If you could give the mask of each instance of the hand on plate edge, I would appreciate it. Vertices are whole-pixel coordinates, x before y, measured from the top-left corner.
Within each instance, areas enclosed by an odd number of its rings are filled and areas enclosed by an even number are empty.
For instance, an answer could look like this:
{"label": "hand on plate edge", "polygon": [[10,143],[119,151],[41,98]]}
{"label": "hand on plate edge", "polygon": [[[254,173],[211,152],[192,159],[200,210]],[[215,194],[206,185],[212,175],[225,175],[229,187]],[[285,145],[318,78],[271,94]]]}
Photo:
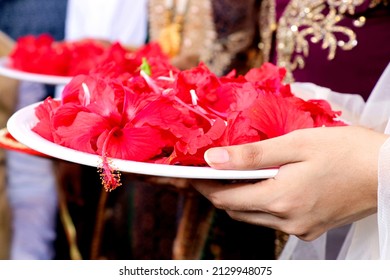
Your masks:
{"label": "hand on plate edge", "polygon": [[313,240],[329,229],[356,221],[376,212],[377,202],[377,173],[378,157],[380,148],[388,136],[365,128],[354,126],[334,127],[312,128],[297,130],[282,136],[249,144],[211,149],[206,152],[205,157],[210,166],[217,169],[257,169],[275,166],[280,166],[278,174],[273,178],[251,183],[222,184],[218,181],[192,180],[191,184],[218,208],[226,210],[232,218],[249,223],[270,227],[299,237],[304,240]]}

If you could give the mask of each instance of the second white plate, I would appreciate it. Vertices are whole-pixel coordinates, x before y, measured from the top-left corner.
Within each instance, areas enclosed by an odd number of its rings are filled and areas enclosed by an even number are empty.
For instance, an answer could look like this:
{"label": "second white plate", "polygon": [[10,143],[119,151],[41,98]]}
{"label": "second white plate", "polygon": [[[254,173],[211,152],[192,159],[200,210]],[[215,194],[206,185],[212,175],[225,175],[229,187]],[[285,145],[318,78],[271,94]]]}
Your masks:
{"label": "second white plate", "polygon": [[70,82],[73,77],[61,76],[57,76],[41,74],[27,72],[15,69],[10,66],[10,57],[0,57],[0,75],[15,79],[27,81],[53,85],[64,85]]}

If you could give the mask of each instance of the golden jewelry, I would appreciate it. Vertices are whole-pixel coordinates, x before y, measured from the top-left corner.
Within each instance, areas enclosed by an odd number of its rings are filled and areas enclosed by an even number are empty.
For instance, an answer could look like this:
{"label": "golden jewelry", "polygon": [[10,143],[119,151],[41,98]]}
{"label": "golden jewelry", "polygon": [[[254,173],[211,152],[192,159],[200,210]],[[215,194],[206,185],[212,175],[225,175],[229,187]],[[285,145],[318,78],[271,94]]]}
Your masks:
{"label": "golden jewelry", "polygon": [[[356,16],[353,22],[353,27],[344,26],[341,22],[347,15],[351,17],[355,15],[355,11],[358,6],[362,5],[363,0],[291,0],[277,23],[275,19],[275,0],[264,0],[262,8],[262,18],[260,19],[261,41],[259,48],[263,51],[265,60],[269,59],[269,55],[272,43],[273,37],[276,33],[277,65],[287,69],[287,73],[286,82],[293,82],[294,80],[292,73],[295,69],[301,69],[305,67],[305,60],[309,53],[310,43],[317,43],[321,45],[324,50],[328,52],[328,60],[334,60],[337,50],[347,51],[353,49],[357,44],[357,37],[354,29],[363,26],[366,20],[364,16]],[[371,0],[371,8],[381,3],[385,3],[388,0]],[[344,39],[338,39],[339,36]]]}
{"label": "golden jewelry", "polygon": [[179,54],[181,48],[182,42],[182,32],[183,28],[184,16],[186,12],[188,3],[189,0],[177,0],[175,6],[174,1],[170,0],[165,0],[165,10],[164,19],[165,23],[163,28],[161,30],[160,35],[158,41],[162,47],[163,51],[171,57],[174,57]]}

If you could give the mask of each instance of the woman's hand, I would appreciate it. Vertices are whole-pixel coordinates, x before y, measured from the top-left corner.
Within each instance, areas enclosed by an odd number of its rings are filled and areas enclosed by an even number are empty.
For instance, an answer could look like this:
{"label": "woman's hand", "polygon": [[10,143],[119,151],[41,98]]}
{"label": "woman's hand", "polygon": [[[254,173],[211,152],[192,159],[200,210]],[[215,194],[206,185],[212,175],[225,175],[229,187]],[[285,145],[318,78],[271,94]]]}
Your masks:
{"label": "woman's hand", "polygon": [[377,202],[377,173],[378,157],[380,148],[388,136],[364,128],[352,127],[336,127],[318,128],[298,130],[283,136],[249,144],[211,149],[206,152],[205,158],[211,167],[218,169],[256,169],[280,166],[279,171],[275,178],[264,180],[254,183],[223,184],[212,181],[193,180],[192,185],[209,199],[217,208],[225,209],[232,218],[238,220],[269,227],[297,236],[304,240],[313,240],[329,229],[356,221],[376,212]]}

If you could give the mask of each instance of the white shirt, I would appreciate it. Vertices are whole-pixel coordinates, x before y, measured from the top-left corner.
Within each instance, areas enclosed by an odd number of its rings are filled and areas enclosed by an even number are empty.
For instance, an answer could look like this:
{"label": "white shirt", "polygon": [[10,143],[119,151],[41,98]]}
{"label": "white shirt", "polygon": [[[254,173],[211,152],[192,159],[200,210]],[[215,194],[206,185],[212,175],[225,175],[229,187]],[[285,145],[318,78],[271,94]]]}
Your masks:
{"label": "white shirt", "polygon": [[[146,41],[148,32],[148,5],[147,0],[68,0],[67,12],[65,28],[65,40],[78,40],[87,38],[107,40],[113,42],[118,41],[125,45],[136,47],[143,45]],[[60,98],[64,86],[57,86],[55,94],[55,98]]]}

